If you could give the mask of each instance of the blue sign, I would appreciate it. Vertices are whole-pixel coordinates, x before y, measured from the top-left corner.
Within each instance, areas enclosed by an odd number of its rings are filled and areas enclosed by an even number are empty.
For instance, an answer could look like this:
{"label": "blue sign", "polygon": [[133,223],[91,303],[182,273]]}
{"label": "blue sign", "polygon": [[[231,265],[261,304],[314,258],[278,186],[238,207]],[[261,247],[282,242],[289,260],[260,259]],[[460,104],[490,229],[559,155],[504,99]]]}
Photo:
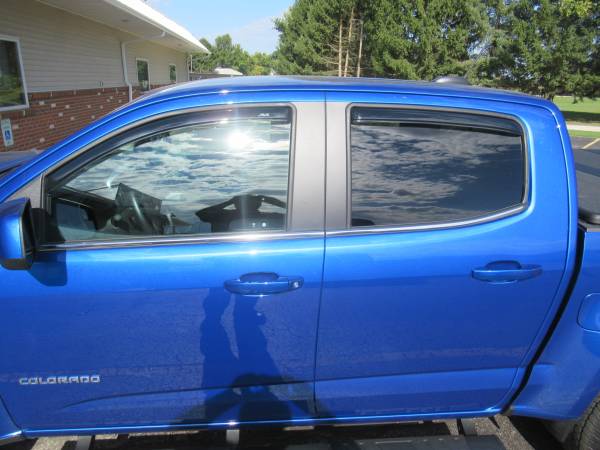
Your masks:
{"label": "blue sign", "polygon": [[2,135],[4,143],[4,146],[7,147],[11,146],[15,143],[14,142],[11,123],[10,119],[4,119],[0,121],[0,126],[2,131]]}

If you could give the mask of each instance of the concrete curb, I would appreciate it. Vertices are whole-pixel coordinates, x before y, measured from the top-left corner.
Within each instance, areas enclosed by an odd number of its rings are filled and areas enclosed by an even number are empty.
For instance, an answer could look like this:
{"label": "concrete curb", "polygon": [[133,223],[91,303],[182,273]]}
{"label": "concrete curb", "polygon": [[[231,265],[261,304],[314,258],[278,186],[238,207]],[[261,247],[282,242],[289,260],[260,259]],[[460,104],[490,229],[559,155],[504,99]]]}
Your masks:
{"label": "concrete curb", "polygon": [[567,123],[567,128],[568,130],[577,131],[585,131],[596,132],[600,132],[600,126],[587,125],[571,124]]}

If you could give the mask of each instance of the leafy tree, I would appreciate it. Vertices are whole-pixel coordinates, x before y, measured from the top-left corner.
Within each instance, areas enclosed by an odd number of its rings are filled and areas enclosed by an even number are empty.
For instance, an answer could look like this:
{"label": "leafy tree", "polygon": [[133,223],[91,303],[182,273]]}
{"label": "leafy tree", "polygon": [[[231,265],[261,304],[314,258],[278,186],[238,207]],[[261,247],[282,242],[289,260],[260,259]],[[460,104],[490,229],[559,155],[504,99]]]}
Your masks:
{"label": "leafy tree", "polygon": [[201,41],[211,53],[207,55],[199,55],[194,58],[194,71],[201,72],[211,72],[218,67],[227,67],[232,68],[245,74],[250,66],[250,55],[238,44],[234,44],[230,35],[226,34],[215,38],[215,42],[212,45],[207,39],[202,39]]}
{"label": "leafy tree", "polygon": [[246,75],[269,75],[274,73],[274,67],[275,63],[273,55],[260,52],[251,55],[250,67]]}
{"label": "leafy tree", "polygon": [[272,72],[273,64],[273,57],[264,53],[256,53],[251,55],[238,44],[234,43],[230,35],[226,34],[215,38],[214,44],[203,38],[200,40],[203,44],[210,52],[210,54],[196,54],[193,58],[193,68],[194,72],[207,73],[211,73],[218,67],[225,67],[235,69],[246,75],[267,75]]}
{"label": "leafy tree", "polygon": [[[592,50],[591,48],[590,72],[591,76],[589,78],[589,87],[584,90],[585,95],[592,97],[596,97],[600,96],[600,0],[594,0],[589,7],[589,21],[594,30],[594,42]],[[581,17],[585,16],[586,12],[584,12]]]}

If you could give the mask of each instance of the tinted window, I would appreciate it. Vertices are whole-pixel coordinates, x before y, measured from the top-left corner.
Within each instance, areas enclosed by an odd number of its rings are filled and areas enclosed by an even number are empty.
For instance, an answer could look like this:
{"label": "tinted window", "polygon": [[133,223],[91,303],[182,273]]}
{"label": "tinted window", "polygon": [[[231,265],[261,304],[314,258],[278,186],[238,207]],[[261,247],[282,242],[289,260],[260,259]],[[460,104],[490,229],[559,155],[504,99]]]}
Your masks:
{"label": "tinted window", "polygon": [[284,230],[286,225],[288,178],[291,140],[291,111],[287,108],[243,108],[238,110],[195,114],[196,123],[149,134],[107,150],[88,161],[75,161],[51,175],[47,186],[48,240],[53,241],[102,239],[135,235],[146,236],[270,230]]}
{"label": "tinted window", "polygon": [[521,127],[511,120],[489,116],[460,113],[403,109],[354,107],[351,112],[351,170],[352,174],[351,213],[352,226],[393,225],[415,225],[452,222],[476,218],[519,205],[524,196],[525,162]]}

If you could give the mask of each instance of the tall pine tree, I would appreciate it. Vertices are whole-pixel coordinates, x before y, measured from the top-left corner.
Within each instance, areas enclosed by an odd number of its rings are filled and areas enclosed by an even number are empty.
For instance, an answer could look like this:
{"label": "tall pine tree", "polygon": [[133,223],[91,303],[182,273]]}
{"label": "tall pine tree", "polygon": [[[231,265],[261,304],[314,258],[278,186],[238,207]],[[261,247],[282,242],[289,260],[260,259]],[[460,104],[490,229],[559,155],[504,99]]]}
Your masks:
{"label": "tall pine tree", "polygon": [[281,73],[315,73],[345,76],[363,75],[395,77],[413,79],[430,79],[436,76],[450,73],[466,74],[469,63],[469,55],[484,34],[487,24],[483,6],[478,0],[370,0],[297,0],[284,17],[275,23],[281,34],[277,54]]}
{"label": "tall pine tree", "polygon": [[594,55],[598,54],[599,39],[598,26],[598,1],[558,0],[515,0],[506,5],[500,0],[490,2],[490,16],[496,19],[495,33],[488,44],[485,57],[479,61],[479,74],[484,83],[504,87],[513,88],[552,99],[556,94],[567,93],[579,96],[598,94],[600,78],[594,64]]}
{"label": "tall pine tree", "polygon": [[275,22],[281,34],[275,57],[277,72],[285,74],[324,74],[346,76],[374,76],[430,80],[439,75],[466,75],[473,81],[480,84],[512,88],[551,98],[558,93],[569,93],[577,96],[600,95],[600,0],[297,0],[283,17]]}
{"label": "tall pine tree", "polygon": [[297,0],[283,18],[275,20],[275,27],[280,33],[279,43],[275,55],[277,63],[277,72],[282,73],[336,75],[340,76],[347,75],[353,57],[350,53],[356,46],[356,37],[362,27],[355,25],[360,15],[360,0]]}

